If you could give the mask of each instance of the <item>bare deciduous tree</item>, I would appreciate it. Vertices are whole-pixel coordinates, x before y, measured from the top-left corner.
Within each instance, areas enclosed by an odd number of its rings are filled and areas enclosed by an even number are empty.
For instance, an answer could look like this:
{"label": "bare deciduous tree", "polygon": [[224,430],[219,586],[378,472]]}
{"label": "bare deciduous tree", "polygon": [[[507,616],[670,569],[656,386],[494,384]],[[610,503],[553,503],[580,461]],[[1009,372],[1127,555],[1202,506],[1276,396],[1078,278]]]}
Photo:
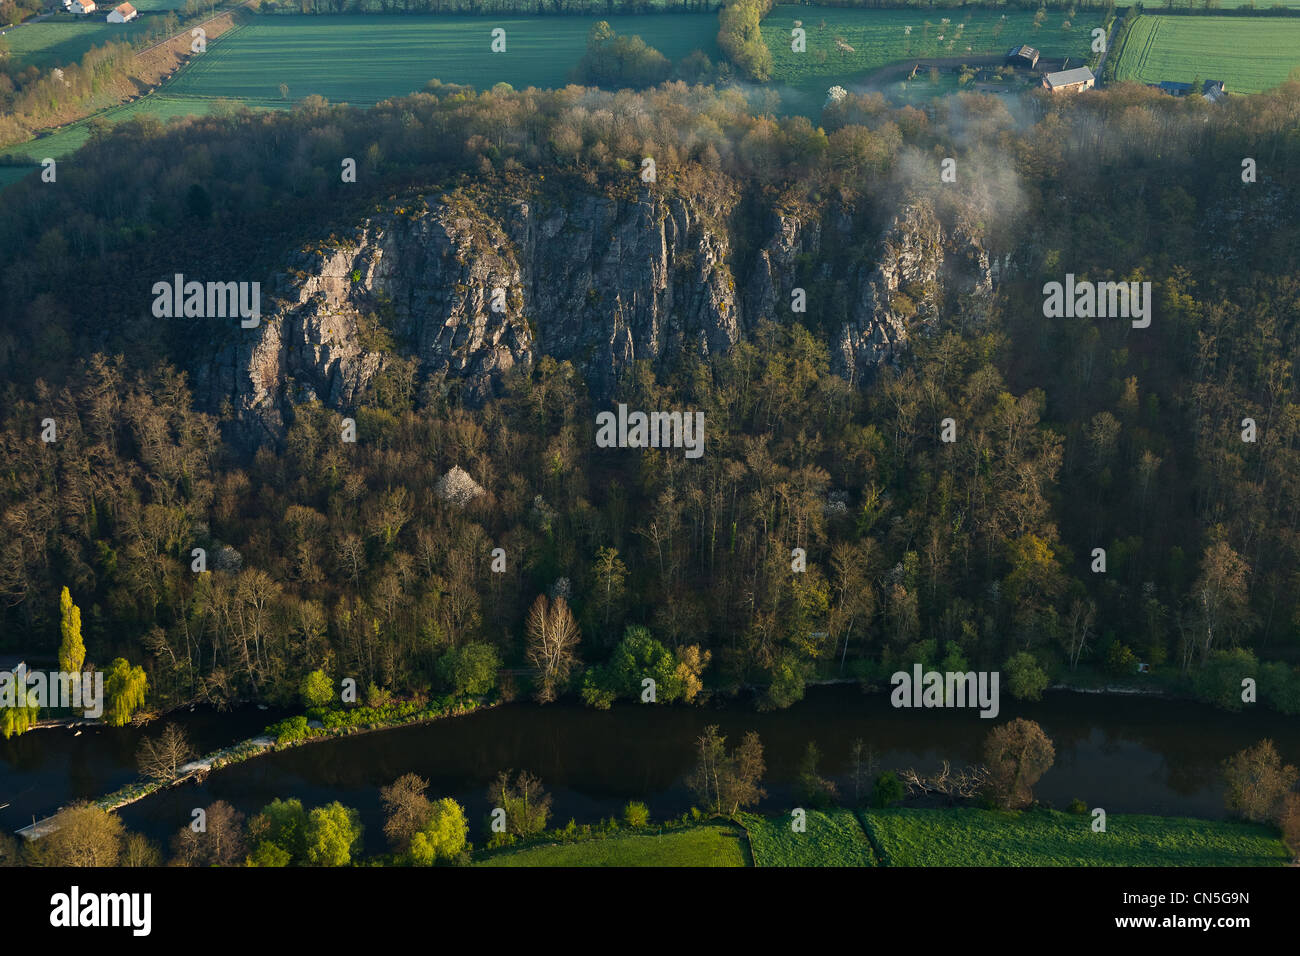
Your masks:
{"label": "bare deciduous tree", "polygon": [[898,776],[912,794],[936,795],[944,797],[950,805],[958,799],[971,799],[981,794],[989,786],[990,772],[986,767],[980,766],[967,767],[954,772],[946,759],[940,771],[931,775],[923,775],[913,768],[900,772]]}
{"label": "bare deciduous tree", "polygon": [[192,757],[192,751],[184,731],[175,723],[168,723],[157,738],[147,738],[142,742],[137,759],[139,769],[144,775],[161,782],[170,782],[178,776],[180,768]]}
{"label": "bare deciduous tree", "polygon": [[1037,722],[1018,718],[991,730],[985,744],[985,756],[989,766],[989,782],[991,794],[1001,807],[1008,809],[1025,806],[1032,802],[1032,787],[1052,765],[1055,755],[1052,743]]}
{"label": "bare deciduous tree", "polygon": [[549,603],[545,595],[539,595],[529,611],[526,627],[528,639],[527,660],[537,671],[537,700],[542,703],[553,701],[566,685],[570,675],[578,661],[577,650],[580,639],[580,631],[567,603],[562,596]]}
{"label": "bare deciduous tree", "polygon": [[1296,782],[1298,773],[1295,766],[1283,764],[1272,740],[1266,739],[1239,752],[1224,762],[1223,773],[1226,786],[1225,803],[1229,810],[1249,820],[1257,822],[1278,818],[1283,808],[1283,798]]}
{"label": "bare deciduous tree", "polygon": [[397,779],[392,785],[380,788],[380,800],[386,814],[384,832],[394,850],[400,853],[408,849],[412,837],[428,823],[433,806],[425,795],[429,782],[413,773],[407,773]]}

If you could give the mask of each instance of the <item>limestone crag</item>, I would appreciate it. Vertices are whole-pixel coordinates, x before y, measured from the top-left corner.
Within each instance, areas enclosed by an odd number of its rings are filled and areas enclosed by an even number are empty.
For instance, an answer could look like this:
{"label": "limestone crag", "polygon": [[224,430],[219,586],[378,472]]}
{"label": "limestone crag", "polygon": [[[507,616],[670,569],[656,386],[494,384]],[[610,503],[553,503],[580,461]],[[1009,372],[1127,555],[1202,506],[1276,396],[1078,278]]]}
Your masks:
{"label": "limestone crag", "polygon": [[500,390],[505,375],[546,355],[573,362],[598,400],[613,398],[621,374],[638,359],[659,364],[687,351],[706,359],[725,353],[762,320],[789,321],[792,289],[820,290],[819,302],[835,306],[834,317],[800,316],[809,326],[830,329],[834,370],[861,385],[881,363],[897,361],[912,334],[936,327],[946,315],[991,297],[989,259],[973,230],[946,226],[924,201],[908,202],[888,219],[884,231],[868,229],[872,214],[829,202],[823,208],[770,209],[742,234],[734,195],[720,189],[708,199],[643,190],[632,197],[584,193],[558,200],[546,193],[486,202],[457,193],[413,201],[371,217],[348,235],[302,251],[275,283],[273,300],[260,325],[227,343],[218,360],[194,371],[199,391],[214,407],[229,402],[245,446],[282,441],[295,404],[317,400],[340,411],[356,408],[379,375],[410,368],[419,389],[456,388],[471,405]]}

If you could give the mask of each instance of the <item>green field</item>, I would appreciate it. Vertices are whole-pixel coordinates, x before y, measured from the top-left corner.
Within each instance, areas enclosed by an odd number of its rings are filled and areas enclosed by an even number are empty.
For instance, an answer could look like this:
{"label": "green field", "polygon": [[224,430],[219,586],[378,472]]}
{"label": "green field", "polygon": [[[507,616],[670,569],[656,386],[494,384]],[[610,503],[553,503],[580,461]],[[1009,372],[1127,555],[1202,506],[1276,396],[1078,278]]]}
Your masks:
{"label": "green field", "polygon": [[38,162],[46,157],[61,159],[78,149],[89,139],[92,120],[101,120],[114,124],[139,116],[153,115],[164,121],[183,116],[204,115],[212,109],[214,102],[210,100],[176,97],[161,93],[155,93],[133,102],[101,112],[94,117],[67,126],[46,136],[0,149],[0,154],[21,156]]}
{"label": "green field", "polygon": [[805,832],[797,833],[792,830],[792,819],[788,814],[768,818],[746,813],[741,818],[748,832],[756,866],[764,867],[795,866],[847,866],[868,867],[876,865],[876,860],[863,828],[852,811],[837,808],[826,812],[807,810]]}
{"label": "green field", "polygon": [[1219,0],[1216,8],[1233,10],[1252,6],[1258,10],[1269,10],[1278,8],[1291,9],[1300,9],[1300,0],[1251,0]]}
{"label": "green field", "polygon": [[1133,21],[1115,67],[1116,80],[1146,83],[1216,79],[1226,81],[1229,93],[1257,93],[1283,82],[1300,63],[1300,18],[1181,17],[1143,15]]}
{"label": "green field", "polygon": [[[1067,19],[1063,11],[1050,11],[1041,27],[1034,29],[1034,12],[981,10],[871,10],[785,5],[775,7],[762,24],[762,35],[773,56],[773,82],[802,86],[814,83],[824,93],[826,85],[844,82],[887,64],[914,58],[941,58],[1003,54],[1012,46],[1027,42],[1047,57],[1072,57],[1081,65],[1090,56],[1091,28],[1101,25],[1098,14],[1081,12],[1071,22],[1069,31],[1062,28]],[[791,30],[798,19],[807,33],[807,50],[803,54],[791,51]],[[836,48],[837,37],[853,49],[852,53]]]}
{"label": "green field", "polygon": [[[596,18],[584,16],[499,19],[475,17],[377,15],[373,16],[267,16],[223,34],[185,67],[161,91],[96,115],[111,124],[144,114],[164,119],[208,113],[215,99],[236,99],[253,108],[285,108],[302,98],[316,93],[336,102],[371,105],[385,99],[420,91],[432,78],[486,89],[501,81],[516,87],[562,87],[585,51],[587,34]],[[716,59],[716,16],[709,14],[610,16],[611,25],[621,33],[637,34],[674,61],[699,48]],[[89,136],[89,121],[82,121],[38,139],[0,151],[32,158],[63,157],[79,148]],[[490,32],[496,25],[507,29],[507,51],[496,55],[489,51]],[[279,84],[288,86],[287,98],[280,96]]]}
{"label": "green field", "polygon": [[149,20],[144,15],[126,24],[109,24],[97,11],[84,18],[72,19],[70,15],[60,14],[49,20],[21,25],[10,30],[2,40],[7,44],[13,60],[43,69],[77,62],[93,46],[101,46],[107,42],[128,40],[149,30]]}
{"label": "green field", "polygon": [[744,834],[737,828],[724,825],[709,825],[672,832],[662,835],[621,835],[583,840],[578,842],[526,848],[521,850],[496,854],[478,862],[479,866],[536,867],[613,866],[718,867],[743,867],[748,865]]}
{"label": "green field", "polygon": [[[290,100],[318,93],[333,102],[371,105],[387,98],[419,91],[433,78],[487,89],[501,81],[516,87],[563,87],[585,51],[588,31],[598,17],[564,16],[497,18],[436,16],[278,16],[261,18],[228,34],[179,74],[167,88],[170,94],[207,99],[224,96],[267,107],[283,103],[278,86],[286,84]],[[607,19],[618,33],[637,34],[674,62],[697,48],[716,59],[717,16],[711,14],[612,16]],[[491,29],[506,29],[506,52],[490,53]]]}
{"label": "green field", "polygon": [[1135,815],[1108,815],[1106,834],[1091,831],[1091,816],[1048,811],[1009,813],[971,809],[897,809],[863,813],[889,866],[1218,866],[1284,865],[1291,858],[1280,839],[1270,828],[1249,823]]}

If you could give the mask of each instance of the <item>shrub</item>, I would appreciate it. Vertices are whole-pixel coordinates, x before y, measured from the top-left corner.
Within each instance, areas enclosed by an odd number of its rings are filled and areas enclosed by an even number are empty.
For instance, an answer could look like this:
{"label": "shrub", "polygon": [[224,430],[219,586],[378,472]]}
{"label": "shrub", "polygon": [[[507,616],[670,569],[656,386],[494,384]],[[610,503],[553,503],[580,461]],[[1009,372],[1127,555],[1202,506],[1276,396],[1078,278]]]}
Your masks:
{"label": "shrub", "polygon": [[315,670],[305,676],[300,686],[300,693],[306,705],[310,708],[318,708],[328,706],[334,699],[334,692],[332,683],[329,677],[321,670]]}
{"label": "shrub", "polygon": [[461,648],[450,650],[439,659],[437,666],[438,675],[454,693],[478,696],[489,693],[495,684],[502,663],[493,645],[473,641]]}
{"label": "shrub", "polygon": [[643,828],[649,824],[649,809],[644,803],[637,801],[630,801],[624,809],[624,823],[631,828]]}
{"label": "shrub", "polygon": [[1113,641],[1107,651],[1105,662],[1106,671],[1115,676],[1126,676],[1131,675],[1135,672],[1137,661],[1133,651],[1126,645],[1118,641]]}
{"label": "shrub", "polygon": [[1196,674],[1194,678],[1195,693],[1198,698],[1226,710],[1237,711],[1242,710],[1243,702],[1241,696],[1243,678],[1257,676],[1258,664],[1254,654],[1247,650],[1238,648],[1233,650],[1213,653]]}
{"label": "shrub", "polygon": [[905,793],[904,785],[892,771],[886,771],[878,776],[874,782],[872,803],[875,807],[883,809],[902,799]]}
{"label": "shrub", "polygon": [[310,735],[307,717],[299,715],[287,718],[274,724],[267,728],[268,735],[273,736],[280,745],[295,743],[307,739]]}
{"label": "shrub", "polygon": [[1010,658],[1004,666],[1008,676],[1007,680],[1009,692],[1018,699],[1030,701],[1041,701],[1043,691],[1048,685],[1050,679],[1032,653],[1021,651]]}

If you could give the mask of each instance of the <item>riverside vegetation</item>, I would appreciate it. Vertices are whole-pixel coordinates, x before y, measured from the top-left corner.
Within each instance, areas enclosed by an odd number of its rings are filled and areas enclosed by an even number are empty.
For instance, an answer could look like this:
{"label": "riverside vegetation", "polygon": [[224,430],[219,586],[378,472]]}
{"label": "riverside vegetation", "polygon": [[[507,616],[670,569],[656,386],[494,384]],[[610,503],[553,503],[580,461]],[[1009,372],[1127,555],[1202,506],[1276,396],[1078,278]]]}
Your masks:
{"label": "riverside vegetation", "polygon": [[[388,853],[366,856],[362,851],[363,828],[357,813],[337,802],[309,809],[298,799],[276,799],[248,818],[223,800],[206,806],[170,840],[170,865],[266,866],[431,865],[544,866],[602,865],[651,866],[876,866],[1279,865],[1300,854],[1300,796],[1293,791],[1297,769],[1283,765],[1267,740],[1224,761],[1228,808],[1241,820],[1213,821],[1126,815],[1109,817],[1100,831],[1081,800],[1064,813],[1035,805],[1031,788],[1051,764],[1051,743],[1034,723],[1018,719],[989,733],[984,764],[969,771],[984,782],[976,793],[963,797],[948,772],[924,777],[912,770],[881,773],[859,761],[842,803],[836,784],[817,776],[817,747],[810,743],[797,797],[803,805],[788,813],[758,814],[751,809],[763,798],[763,745],[752,732],[733,750],[712,726],[695,742],[697,761],[689,782],[699,805],[678,819],[653,823],[645,804],[629,801],[621,816],[592,824],[551,826],[551,798],[538,778],[526,771],[502,771],[487,791],[490,814],[481,827],[487,841],[477,848],[468,841],[472,826],[463,806],[453,799],[428,797],[429,782],[409,772],[380,791]],[[140,835],[126,832],[118,818],[93,805],[77,805],[60,812],[57,828],[19,849],[10,838],[0,838],[0,864],[158,866],[164,849]],[[896,806],[901,800],[933,802],[938,796],[946,808]]]}

